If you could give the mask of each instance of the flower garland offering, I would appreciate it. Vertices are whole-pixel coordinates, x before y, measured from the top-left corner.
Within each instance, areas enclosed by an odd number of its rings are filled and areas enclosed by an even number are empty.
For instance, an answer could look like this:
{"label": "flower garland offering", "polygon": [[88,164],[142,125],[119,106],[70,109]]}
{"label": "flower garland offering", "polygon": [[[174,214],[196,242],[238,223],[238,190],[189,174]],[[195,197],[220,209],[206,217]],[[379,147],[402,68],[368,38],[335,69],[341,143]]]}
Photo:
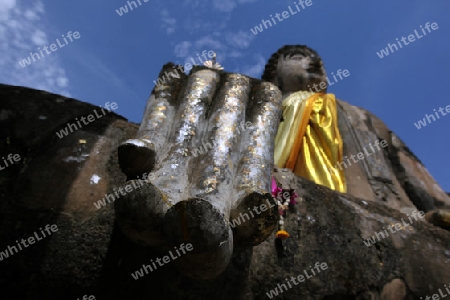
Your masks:
{"label": "flower garland offering", "polygon": [[277,202],[278,206],[278,209],[280,217],[278,224],[278,230],[276,234],[276,238],[281,239],[286,239],[291,235],[287,232],[284,227],[284,220],[286,217],[289,205],[293,205],[297,203],[296,199],[299,195],[292,190],[290,191],[285,190],[283,193],[283,189],[278,186],[276,181],[274,177],[272,177],[272,195]]}

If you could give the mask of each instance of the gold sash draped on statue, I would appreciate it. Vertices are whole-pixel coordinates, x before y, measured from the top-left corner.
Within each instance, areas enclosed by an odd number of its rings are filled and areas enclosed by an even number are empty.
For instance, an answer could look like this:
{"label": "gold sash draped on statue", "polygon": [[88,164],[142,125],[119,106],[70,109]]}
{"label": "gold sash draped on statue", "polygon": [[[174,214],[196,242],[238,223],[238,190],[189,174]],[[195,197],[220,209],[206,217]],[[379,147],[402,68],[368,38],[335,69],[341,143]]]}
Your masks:
{"label": "gold sash draped on statue", "polygon": [[316,93],[300,91],[289,96],[282,101],[284,122],[281,122],[275,139],[275,163],[278,167],[291,169],[295,174],[306,178],[340,192],[346,193],[346,185],[344,171],[339,169],[336,165],[343,160],[343,144],[338,127],[336,100],[333,94]]}

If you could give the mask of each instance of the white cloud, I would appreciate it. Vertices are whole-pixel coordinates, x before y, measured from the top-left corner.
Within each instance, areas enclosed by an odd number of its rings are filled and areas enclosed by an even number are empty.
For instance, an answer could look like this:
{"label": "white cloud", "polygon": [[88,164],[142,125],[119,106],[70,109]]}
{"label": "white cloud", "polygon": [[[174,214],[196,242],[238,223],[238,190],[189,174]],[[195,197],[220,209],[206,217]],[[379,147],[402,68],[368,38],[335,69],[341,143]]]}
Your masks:
{"label": "white cloud", "polygon": [[213,0],[213,8],[214,8],[222,12],[229,12],[233,10],[236,6],[237,4],[235,1],[231,0]]}
{"label": "white cloud", "polygon": [[218,40],[210,36],[204,36],[195,42],[195,45],[197,49],[204,49],[208,48],[208,47],[213,49],[220,50],[224,48],[224,45]]}
{"label": "white cloud", "polygon": [[254,3],[255,2],[259,0],[212,0],[212,2],[209,0],[185,0],[184,2],[184,6],[190,5],[190,6],[196,10],[200,8],[209,9],[208,6],[212,4],[213,9],[220,12],[230,12],[240,4]]}
{"label": "white cloud", "polygon": [[224,30],[227,26],[228,21],[230,17],[221,15],[216,17],[216,16],[205,19],[198,16],[196,17],[192,16],[188,16],[183,22],[183,28],[190,34],[197,34],[202,32],[205,33],[210,33],[212,29],[218,31]]}
{"label": "white cloud", "polygon": [[[241,50],[248,48],[251,42],[254,38],[254,36],[241,30],[237,32],[231,32],[229,31],[224,33],[218,32],[201,37],[194,42],[185,41],[178,43],[175,47],[174,53],[176,57],[184,58],[184,62],[191,62],[190,57],[197,61],[197,53],[201,54],[204,50],[209,51],[211,50],[217,53],[217,60],[227,71],[227,65],[223,63],[229,58],[241,58],[247,55]],[[257,65],[253,66],[247,66],[244,68],[249,76],[260,76],[265,64],[265,59],[260,55],[256,59]]]}
{"label": "white cloud", "polygon": [[238,1],[230,0],[213,0],[212,5],[213,3],[213,8],[221,12],[230,12],[235,8],[236,8],[238,4],[254,3],[255,2],[259,0],[236,0]]}
{"label": "white cloud", "polygon": [[162,11],[161,9],[161,17],[162,25],[161,25],[164,30],[165,28],[168,35],[169,33],[169,35],[174,32],[175,32],[176,26],[176,22],[177,22],[175,18],[171,18],[168,10],[167,9],[163,9]]}
{"label": "white cloud", "polygon": [[35,9],[35,11],[39,13],[43,13],[45,12],[44,7],[44,6],[43,2],[39,1],[37,1],[33,3],[33,5]]}
{"label": "white cloud", "polygon": [[39,46],[43,46],[48,44],[48,41],[45,32],[39,29],[37,29],[32,36],[31,39],[35,45]]}
{"label": "white cloud", "polygon": [[228,56],[229,57],[236,58],[240,57],[244,57],[244,54],[243,53],[239,51],[234,50],[230,52],[227,52]]}
{"label": "white cloud", "polygon": [[40,19],[37,13],[31,10],[27,10],[24,15],[27,19],[31,21],[35,21]]}
{"label": "white cloud", "polygon": [[266,60],[261,53],[256,55],[257,56],[253,56],[254,58],[251,64],[244,66],[237,71],[235,72],[239,72],[242,73],[251,77],[260,78],[266,64]]}
{"label": "white cloud", "polygon": [[11,10],[16,6],[16,0],[0,0],[0,21],[4,21],[9,19],[9,15]]}
{"label": "white cloud", "polygon": [[192,46],[192,44],[188,41],[183,41],[175,46],[174,53],[176,57],[185,57],[189,55],[190,49]]}
{"label": "white cloud", "polygon": [[236,33],[230,33],[232,32],[227,33],[226,38],[227,42],[232,46],[239,49],[244,49],[249,47],[251,42],[254,38],[255,36],[249,32],[240,30]]}
{"label": "white cloud", "polygon": [[202,3],[202,2],[205,3],[207,2],[204,0],[185,0],[184,4],[185,6],[187,5],[191,5],[193,7],[197,7],[203,4]]}
{"label": "white cloud", "polygon": [[59,77],[60,78],[56,78],[56,83],[58,87],[64,88],[68,86],[68,80],[67,78]]}
{"label": "white cloud", "polygon": [[0,0],[0,49],[2,53],[0,57],[0,82],[7,84],[29,87],[63,95],[70,97],[69,88],[69,80],[66,75],[65,71],[59,60],[57,52],[48,54],[44,53],[44,56],[29,65],[22,67],[19,62],[28,57],[31,52],[38,53],[38,47],[49,46],[47,33],[50,30],[42,23],[38,20],[44,19],[45,10],[43,3],[39,0],[35,1],[32,5],[20,1],[12,0]]}
{"label": "white cloud", "polygon": [[[233,62],[225,63],[228,59],[244,58],[249,54],[244,51],[249,48],[255,37],[250,31],[242,30],[232,31],[228,29],[232,14],[228,13],[224,14],[223,12],[230,12],[240,5],[258,2],[255,0],[215,0],[211,1],[203,0],[184,0],[182,4],[184,13],[176,15],[177,19],[174,24],[183,24],[178,29],[178,34],[184,33],[183,40],[174,42],[174,56],[181,59],[174,63],[192,62],[191,57],[197,62],[197,54],[201,55],[202,51],[212,51],[216,52],[218,62],[226,69],[237,67]],[[263,70],[266,61],[261,57],[257,62],[258,66],[247,66],[246,69],[250,74],[254,75]],[[158,1],[161,8],[161,14],[166,17],[173,16],[170,14],[172,7],[166,2]],[[251,61],[256,59],[252,56]]]}

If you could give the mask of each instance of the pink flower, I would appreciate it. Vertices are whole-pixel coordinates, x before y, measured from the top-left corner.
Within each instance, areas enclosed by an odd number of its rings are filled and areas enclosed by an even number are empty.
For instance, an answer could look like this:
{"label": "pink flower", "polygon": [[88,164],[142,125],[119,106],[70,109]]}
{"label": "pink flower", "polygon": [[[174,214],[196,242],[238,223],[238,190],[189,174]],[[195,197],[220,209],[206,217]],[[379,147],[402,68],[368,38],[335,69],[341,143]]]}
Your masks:
{"label": "pink flower", "polygon": [[278,188],[276,181],[274,177],[272,177],[272,187],[271,185],[272,196],[277,200],[278,200],[277,197],[282,190],[279,186]]}
{"label": "pink flower", "polygon": [[[283,195],[283,189],[277,186],[277,185],[276,181],[274,177],[272,177],[272,183],[271,188],[272,196],[277,200],[281,200],[277,198],[280,196],[278,195]],[[292,206],[293,205],[297,204],[296,198],[298,198],[298,194],[294,191],[290,193],[290,197],[289,202]]]}

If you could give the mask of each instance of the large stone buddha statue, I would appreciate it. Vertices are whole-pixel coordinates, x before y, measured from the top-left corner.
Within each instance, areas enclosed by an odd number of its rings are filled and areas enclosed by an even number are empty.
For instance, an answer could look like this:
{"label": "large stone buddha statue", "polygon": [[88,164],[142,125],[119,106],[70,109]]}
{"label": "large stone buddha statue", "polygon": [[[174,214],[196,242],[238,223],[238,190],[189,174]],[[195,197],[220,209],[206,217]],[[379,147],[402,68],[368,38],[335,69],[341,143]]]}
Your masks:
{"label": "large stone buddha statue", "polygon": [[[167,245],[173,247],[187,242],[194,244],[192,254],[174,262],[190,276],[207,279],[216,277],[228,266],[234,248],[258,245],[270,236],[279,221],[279,202],[271,196],[271,186],[274,167],[290,169],[297,175],[341,193],[345,193],[369,201],[380,201],[391,208],[407,213],[417,209],[427,212],[450,204],[450,199],[398,137],[380,119],[368,112],[338,99],[332,94],[327,93],[328,79],[321,59],[317,52],[302,44],[281,47],[268,61],[261,80],[234,73],[227,73],[214,59],[203,66],[195,66],[188,75],[177,73],[164,84],[156,86],[149,99],[136,138],[125,142],[119,148],[119,164],[129,180],[136,180],[144,173],[150,174],[141,190],[115,201],[117,222],[127,236],[134,242],[149,246]],[[164,66],[160,74],[170,73],[176,67],[171,63]],[[433,216],[445,223],[447,215],[443,210]],[[282,189],[292,190],[293,188],[277,180]],[[240,226],[234,226],[238,220],[242,221]]]}
{"label": "large stone buddha statue", "polygon": [[296,174],[337,191],[344,192],[363,199],[386,202],[390,207],[406,211],[411,208],[417,208],[427,212],[450,203],[448,195],[444,192],[404,143],[379,119],[369,112],[341,100],[337,100],[334,95],[326,93],[329,81],[322,60],[316,51],[304,45],[288,45],[281,48],[271,56],[265,68],[262,79],[273,83],[281,90],[283,99],[283,118],[275,142],[275,162],[279,167],[292,169]]}

